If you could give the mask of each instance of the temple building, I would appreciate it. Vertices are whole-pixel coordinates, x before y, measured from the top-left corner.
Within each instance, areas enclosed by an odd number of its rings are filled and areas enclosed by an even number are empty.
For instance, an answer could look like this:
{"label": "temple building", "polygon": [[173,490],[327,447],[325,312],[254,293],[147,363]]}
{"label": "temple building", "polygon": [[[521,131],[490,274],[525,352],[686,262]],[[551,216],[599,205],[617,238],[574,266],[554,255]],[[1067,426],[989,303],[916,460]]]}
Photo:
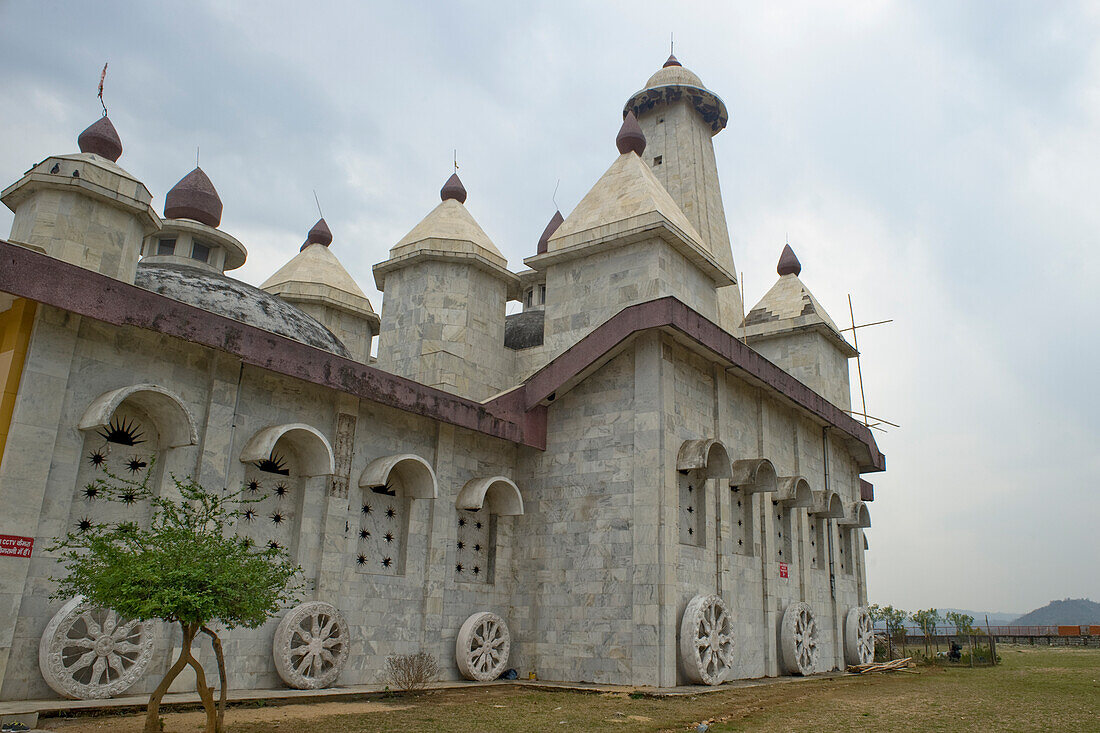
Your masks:
{"label": "temple building", "polygon": [[123,143],[106,115],[78,136],[79,153],[49,155],[0,193],[15,222],[0,246],[0,538],[7,542],[0,557],[0,700],[149,693],[164,673],[180,636],[162,622],[123,622],[112,611],[54,595],[60,567],[48,545],[64,533],[126,518],[147,521],[148,509],[105,502],[89,485],[105,472],[147,478],[156,492],[174,492],[171,474],[254,497],[236,529],[260,545],[284,547],[305,574],[305,593],[263,627],[224,635],[230,686],[239,689],[307,688],[375,683],[389,656],[426,650],[438,658],[448,679],[492,680],[511,668],[524,678],[662,687],[825,671],[867,661],[874,648],[866,605],[865,537],[873,488],[861,475],[885,470],[885,459],[866,425],[852,419],[848,362],[856,353],[810,290],[793,249],[782,249],[775,286],[751,309],[742,304],[712,141],[727,126],[728,108],[672,56],[627,102],[606,170],[568,216],[556,211],[521,269],[514,270],[466,205],[468,193],[456,173],[443,184],[439,201],[372,269],[382,300],[377,311],[340,260],[340,228],[321,219],[259,289],[231,276],[247,259],[247,245],[222,228],[222,202],[211,179],[197,167],[167,193],[161,216],[141,179],[120,166]]}

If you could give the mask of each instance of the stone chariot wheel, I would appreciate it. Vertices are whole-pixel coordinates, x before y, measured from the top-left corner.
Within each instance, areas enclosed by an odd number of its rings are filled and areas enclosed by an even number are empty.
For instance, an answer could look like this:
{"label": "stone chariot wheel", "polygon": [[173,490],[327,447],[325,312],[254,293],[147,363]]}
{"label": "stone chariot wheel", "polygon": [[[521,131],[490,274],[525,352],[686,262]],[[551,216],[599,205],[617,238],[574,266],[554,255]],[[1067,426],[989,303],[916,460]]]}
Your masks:
{"label": "stone chariot wheel", "polygon": [[136,683],[145,673],[153,654],[155,622],[124,619],[113,610],[91,606],[80,596],[76,596],[63,605],[47,625],[40,642],[39,659],[41,674],[49,686],[61,696],[78,699],[101,699],[120,694]]}
{"label": "stone chariot wheel", "polygon": [[489,681],[497,679],[504,670],[509,657],[510,647],[510,633],[503,619],[491,612],[480,612],[469,616],[459,629],[456,641],[456,661],[462,675],[468,679],[478,681]]}
{"label": "stone chariot wheel", "polygon": [[296,606],[283,617],[275,632],[273,648],[276,670],[286,684],[297,689],[318,689],[328,687],[334,683],[345,664],[349,653],[350,637],[349,627],[338,609],[332,605],[321,601],[310,601]]}
{"label": "stone chariot wheel", "polygon": [[818,629],[813,611],[808,603],[799,602],[789,605],[781,620],[779,640],[780,646],[780,657],[784,670],[790,674],[809,675],[815,670],[818,654]]}
{"label": "stone chariot wheel", "polygon": [[874,660],[875,646],[874,641],[873,622],[866,607],[858,606],[850,609],[847,614],[845,624],[845,640],[844,647],[846,662],[850,665],[868,664]]}
{"label": "stone chariot wheel", "polygon": [[718,595],[697,595],[689,602],[684,612],[680,628],[679,648],[681,664],[687,679],[696,684],[717,685],[722,683],[732,663],[733,643],[732,620],[725,604]]}

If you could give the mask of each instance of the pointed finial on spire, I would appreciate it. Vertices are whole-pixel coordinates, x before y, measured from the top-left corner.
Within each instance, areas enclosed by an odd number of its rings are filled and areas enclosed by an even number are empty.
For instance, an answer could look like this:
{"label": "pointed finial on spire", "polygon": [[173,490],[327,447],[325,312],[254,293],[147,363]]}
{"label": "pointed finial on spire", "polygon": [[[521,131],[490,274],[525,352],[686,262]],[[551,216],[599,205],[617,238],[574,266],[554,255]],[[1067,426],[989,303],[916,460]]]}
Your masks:
{"label": "pointed finial on spire", "polygon": [[548,223],[539,239],[537,247],[537,254],[542,254],[547,252],[548,245],[548,241],[564,221],[563,217],[560,210],[556,210],[554,215]]}
{"label": "pointed finial on spire", "polygon": [[683,66],[677,59],[674,54],[674,34],[670,34],[670,55],[664,64],[662,68],[666,68],[672,66]]}
{"label": "pointed finial on spire", "polygon": [[301,250],[304,250],[312,244],[320,244],[325,246],[329,246],[333,239],[332,234],[323,216],[314,225],[308,233],[306,242],[302,245]]}
{"label": "pointed finial on spire", "polygon": [[631,151],[641,156],[646,146],[646,139],[633,111],[629,111],[626,115],[616,139],[616,145],[621,155]]}
{"label": "pointed finial on spire", "polygon": [[166,194],[164,212],[165,218],[170,219],[184,218],[193,220],[214,228],[219,226],[223,208],[222,202],[209,178],[201,168],[197,167],[184,177]]}
{"label": "pointed finial on spire", "polygon": [[441,200],[446,201],[450,199],[456,200],[460,203],[464,203],[467,198],[467,192],[457,174],[453,173],[448,179],[440,191]]}
{"label": "pointed finial on spire", "polygon": [[103,116],[107,117],[107,109],[103,98],[105,77],[108,66],[108,62],[105,62],[99,82],[97,95],[101,103],[101,107],[103,108]]}
{"label": "pointed finial on spire", "polygon": [[777,266],[777,271],[780,276],[791,274],[798,276],[801,271],[801,264],[790,246],[786,244],[783,250]]}
{"label": "pointed finial on spire", "polygon": [[103,116],[85,129],[78,137],[78,145],[81,152],[95,154],[114,162],[120,157],[123,149],[118,133],[107,116]]}

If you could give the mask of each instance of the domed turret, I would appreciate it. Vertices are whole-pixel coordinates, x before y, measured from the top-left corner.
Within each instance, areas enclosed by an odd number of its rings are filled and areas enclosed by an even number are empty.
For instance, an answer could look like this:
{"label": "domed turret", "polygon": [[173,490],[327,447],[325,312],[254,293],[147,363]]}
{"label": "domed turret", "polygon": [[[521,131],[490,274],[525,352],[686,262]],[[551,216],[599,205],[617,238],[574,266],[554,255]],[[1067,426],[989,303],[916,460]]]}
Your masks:
{"label": "domed turret", "polygon": [[179,181],[166,195],[164,214],[166,219],[191,219],[215,228],[219,226],[223,208],[220,198],[210,179],[201,168],[197,167]]}
{"label": "domed turret", "polygon": [[280,297],[315,319],[332,332],[344,345],[353,359],[362,363],[369,363],[373,336],[379,332],[379,319],[366,296],[329,247],[333,238],[326,222],[322,217],[311,229],[299,253],[279,269],[260,286],[263,291]]}
{"label": "domed turret", "polygon": [[122,143],[110,119],[103,115],[80,133],[77,140],[80,152],[50,156],[35,165],[17,182],[2,191],[0,199],[15,214],[8,240],[63,261],[132,284],[143,239],[161,228],[160,220],[151,205],[152,195],[142,183],[116,163],[122,152]]}
{"label": "domed turret", "polygon": [[123,149],[118,133],[108,117],[104,115],[85,129],[78,137],[78,145],[81,152],[95,154],[114,162],[121,156]]}
{"label": "domed turret", "polygon": [[[712,138],[726,127],[729,116],[724,102],[704,85],[700,78],[671,54],[663,65],[648,80],[644,88],[630,97],[623,108],[624,117],[632,112],[648,142],[644,161],[702,237],[702,243],[727,273],[735,275],[736,271],[722,200],[717,165]],[[718,289],[721,305],[718,324],[732,333],[743,319],[739,288],[735,285]]]}
{"label": "domed turret", "polygon": [[801,265],[790,244],[784,246],[777,268],[780,279],[746,315],[741,330],[751,347],[773,363],[787,371],[832,403],[844,409],[850,409],[850,386],[847,359],[857,355],[821,304],[800,279]]}
{"label": "domed turret", "polygon": [[196,167],[176,184],[166,195],[162,228],[156,237],[147,237],[143,249],[143,261],[152,264],[166,264],[171,263],[211,270],[220,273],[243,266],[247,257],[247,251],[243,244],[227,233],[219,229],[223,207],[220,197],[209,178],[201,168]]}
{"label": "domed turret", "polygon": [[373,266],[376,288],[384,293],[377,356],[378,368],[473,400],[485,400],[511,384],[510,352],[504,351],[506,303],[519,297],[519,278],[508,270],[506,259],[463,204],[467,193],[456,173],[451,175],[439,193],[442,201],[390,249],[388,259]]}

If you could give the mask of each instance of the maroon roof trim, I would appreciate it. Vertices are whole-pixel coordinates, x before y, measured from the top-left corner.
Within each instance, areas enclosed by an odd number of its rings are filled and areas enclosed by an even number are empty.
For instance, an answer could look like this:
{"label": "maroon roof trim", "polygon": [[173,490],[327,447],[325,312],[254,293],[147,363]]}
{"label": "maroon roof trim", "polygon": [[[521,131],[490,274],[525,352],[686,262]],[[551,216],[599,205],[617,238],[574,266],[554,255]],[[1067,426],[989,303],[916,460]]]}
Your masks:
{"label": "maroon roof trim", "polygon": [[637,333],[652,329],[668,329],[682,334],[711,352],[750,380],[775,390],[796,406],[809,412],[820,420],[867,447],[871,462],[860,467],[863,472],[885,471],[885,459],[868,428],[719,327],[674,297],[666,297],[626,308],[604,323],[533,375],[520,387],[486,404],[487,408],[503,416],[513,416],[556,397],[563,388],[568,388],[587,372],[606,362],[615,353],[618,346]]}
{"label": "maroon roof trim", "polygon": [[866,480],[860,479],[859,482],[861,498],[861,501],[868,502],[874,502],[874,488],[872,484]]}
{"label": "maroon roof trim", "polygon": [[0,291],[115,325],[145,328],[233,354],[248,364],[351,394],[361,398],[538,449],[546,448],[546,405],[562,390],[610,359],[626,341],[637,333],[657,328],[678,333],[719,357],[746,379],[767,386],[798,407],[868,448],[871,462],[861,466],[861,472],[885,471],[885,460],[868,428],[680,301],[667,297],[628,307],[607,321],[514,389],[484,405],[194,307],[4,241],[0,239]]}
{"label": "maroon roof trim", "polygon": [[[524,439],[531,419],[511,421],[489,413],[481,404],[427,386],[163,296],[4,241],[0,239],[0,290],[113,325],[148,329],[232,354],[247,364],[351,394],[364,399],[539,449],[545,447],[545,412],[539,443]],[[538,437],[540,429],[535,425],[532,434]]]}

